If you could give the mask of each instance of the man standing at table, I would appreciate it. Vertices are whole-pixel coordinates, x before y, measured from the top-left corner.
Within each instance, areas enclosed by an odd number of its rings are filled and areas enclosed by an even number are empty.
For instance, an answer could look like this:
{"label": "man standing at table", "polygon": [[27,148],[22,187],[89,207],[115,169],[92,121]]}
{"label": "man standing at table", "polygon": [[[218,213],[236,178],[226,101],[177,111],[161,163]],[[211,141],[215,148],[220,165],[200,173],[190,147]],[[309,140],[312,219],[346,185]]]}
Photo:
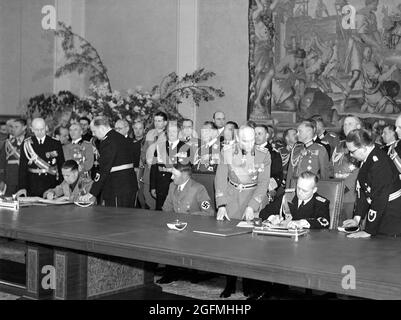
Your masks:
{"label": "man standing at table", "polygon": [[[216,194],[217,220],[232,219],[240,219],[252,220],[258,216],[262,205],[266,200],[270,178],[271,158],[269,151],[265,148],[255,147],[255,130],[248,126],[242,126],[239,130],[239,142],[232,145],[228,145],[222,149],[221,160],[217,168],[215,180]],[[236,277],[228,276],[225,288],[219,296],[227,298],[235,291]],[[248,294],[249,281],[244,280],[243,285],[244,295]]]}
{"label": "man standing at table", "polygon": [[[22,119],[15,119],[11,124],[12,131],[10,137],[5,141],[4,148],[0,148],[0,192],[5,189],[5,195],[10,196],[18,191],[18,185],[19,181],[18,177],[20,157],[21,147],[22,144],[25,139],[26,129],[26,120]],[[4,184],[3,186],[2,181]]]}
{"label": "man standing at table", "polygon": [[321,179],[328,179],[332,170],[329,160],[329,156],[324,146],[313,141],[315,130],[314,125],[309,121],[303,121],[298,127],[298,137],[299,143],[294,146],[291,153],[289,166],[287,175],[286,184],[286,188],[292,188],[296,186],[296,180],[302,172],[307,171],[314,173]]}
{"label": "man standing at table", "polygon": [[375,144],[367,130],[360,129],[351,131],[346,138],[346,143],[351,155],[362,163],[357,179],[356,186],[357,197],[354,218],[344,221],[343,227],[357,227],[366,216],[366,225],[364,230],[349,235],[350,238],[368,238],[379,234],[391,236],[401,236],[401,183],[396,166],[389,156]]}
{"label": "man standing at table", "polygon": [[75,123],[70,126],[69,133],[71,137],[72,142],[63,147],[64,152],[65,160],[74,160],[78,163],[79,169],[80,174],[81,174],[88,178],[90,177],[89,173],[93,166],[94,162],[94,156],[93,147],[90,142],[86,141],[82,138],[82,129],[80,125]]}
{"label": "man standing at table", "polygon": [[46,122],[41,118],[35,118],[32,122],[31,127],[34,137],[27,138],[22,145],[20,155],[19,180],[19,189],[25,189],[28,196],[37,196],[41,197],[45,191],[58,185],[62,180],[62,176],[61,167],[64,162],[64,156],[61,143],[46,135]]}
{"label": "man standing at table", "polygon": [[271,156],[268,150],[264,148],[255,147],[255,130],[247,126],[244,126],[239,129],[239,143],[225,147],[222,151],[222,156],[220,164],[218,165],[215,179],[216,193],[216,204],[218,208],[217,220],[232,219],[242,219],[251,220],[258,216],[259,211],[265,197],[267,197],[267,192],[270,179]]}
{"label": "man standing at table", "polygon": [[89,202],[92,196],[96,197],[101,196],[101,204],[110,207],[134,207],[135,199],[138,187],[133,162],[132,143],[114,130],[110,126],[108,119],[101,116],[94,119],[91,123],[91,130],[96,137],[100,140],[99,152],[100,156],[99,161],[99,167],[100,171],[96,175],[95,180],[88,194],[81,197],[81,201]]}

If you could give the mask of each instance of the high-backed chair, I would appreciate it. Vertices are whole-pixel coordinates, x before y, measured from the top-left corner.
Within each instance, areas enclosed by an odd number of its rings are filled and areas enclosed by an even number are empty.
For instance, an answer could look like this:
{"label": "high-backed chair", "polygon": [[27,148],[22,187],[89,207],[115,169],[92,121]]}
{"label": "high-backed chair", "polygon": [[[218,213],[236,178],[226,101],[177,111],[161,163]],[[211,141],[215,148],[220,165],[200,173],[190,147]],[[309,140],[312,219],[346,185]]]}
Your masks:
{"label": "high-backed chair", "polygon": [[337,229],[339,222],[339,217],[342,209],[344,189],[344,184],[343,180],[339,179],[332,179],[328,180],[319,180],[318,185],[318,193],[322,196],[326,198],[330,201],[330,229]]}
{"label": "high-backed chair", "polygon": [[204,185],[208,193],[211,200],[211,205],[212,203],[213,208],[216,208],[215,201],[215,193],[214,184],[215,174],[213,173],[193,173],[192,175],[192,179],[201,184]]}
{"label": "high-backed chair", "polygon": [[[332,179],[328,180],[318,180],[317,190],[318,189],[317,193],[326,198],[330,201],[329,211],[330,215],[330,229],[337,229],[339,223],[339,219],[343,204],[344,184],[343,180],[339,179]],[[295,194],[295,188],[291,189],[286,189],[286,201],[291,201]]]}

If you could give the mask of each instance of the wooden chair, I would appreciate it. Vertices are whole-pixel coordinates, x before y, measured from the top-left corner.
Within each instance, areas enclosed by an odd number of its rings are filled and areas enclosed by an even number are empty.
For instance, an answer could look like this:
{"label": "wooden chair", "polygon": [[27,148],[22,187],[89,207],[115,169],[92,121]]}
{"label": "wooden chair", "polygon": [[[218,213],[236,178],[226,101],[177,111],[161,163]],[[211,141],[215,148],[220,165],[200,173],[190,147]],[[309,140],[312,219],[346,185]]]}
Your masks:
{"label": "wooden chair", "polygon": [[331,179],[329,180],[319,180],[318,185],[318,193],[322,196],[326,198],[330,201],[330,229],[337,229],[339,222],[339,218],[342,208],[343,202],[344,188],[344,184],[343,180],[339,179]]}
{"label": "wooden chair", "polygon": [[214,184],[215,174],[213,173],[193,173],[192,175],[192,179],[201,184],[204,185],[210,197],[212,206],[216,209],[215,198],[215,191]]}

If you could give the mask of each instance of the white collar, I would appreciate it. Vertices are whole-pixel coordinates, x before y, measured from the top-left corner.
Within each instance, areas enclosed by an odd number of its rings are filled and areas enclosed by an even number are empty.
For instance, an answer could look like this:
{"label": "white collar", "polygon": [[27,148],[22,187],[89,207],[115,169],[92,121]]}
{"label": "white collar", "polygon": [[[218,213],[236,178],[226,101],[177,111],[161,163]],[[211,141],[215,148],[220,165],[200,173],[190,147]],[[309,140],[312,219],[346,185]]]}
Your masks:
{"label": "white collar", "polygon": [[73,139],[71,143],[73,144],[77,144],[82,140],[82,136],[81,138],[74,140]]}
{"label": "white collar", "polygon": [[168,141],[170,145],[171,142],[172,146],[172,149],[175,149],[180,141],[181,140],[177,140],[173,142]]}
{"label": "white collar", "polygon": [[266,140],[266,142],[258,146],[261,148],[267,148],[268,143]]}
{"label": "white collar", "polygon": [[395,140],[392,142],[385,145],[389,147],[390,146],[391,146],[397,142],[397,140]]}
{"label": "white collar", "polygon": [[362,168],[362,166],[366,161],[371,153],[375,148],[375,145],[373,145],[373,146],[369,152],[368,153],[364,161],[362,161],[361,166]]}
{"label": "white collar", "polygon": [[299,207],[303,201],[305,206],[308,202],[310,202],[314,195],[314,193],[311,197],[306,200],[302,200],[298,199],[298,209]]}
{"label": "white collar", "polygon": [[37,140],[39,144],[44,144],[46,137],[45,135],[44,137],[40,139],[36,137]]}
{"label": "white collar", "polygon": [[190,179],[189,177],[184,183],[178,186],[177,187],[178,191],[183,191],[186,185]]}
{"label": "white collar", "polygon": [[313,144],[314,142],[313,138],[312,140],[309,141],[304,144],[306,148],[307,148]]}
{"label": "white collar", "polygon": [[218,129],[219,135],[223,132],[225,127],[221,127],[223,128]]}

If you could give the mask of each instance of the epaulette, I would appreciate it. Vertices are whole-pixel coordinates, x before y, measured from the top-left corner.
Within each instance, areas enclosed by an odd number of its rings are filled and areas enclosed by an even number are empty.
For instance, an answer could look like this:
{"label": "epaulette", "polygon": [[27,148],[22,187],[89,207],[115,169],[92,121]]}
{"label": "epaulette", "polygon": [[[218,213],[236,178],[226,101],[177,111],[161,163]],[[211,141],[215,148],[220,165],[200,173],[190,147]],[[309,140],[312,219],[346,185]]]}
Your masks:
{"label": "epaulette", "polygon": [[330,144],[329,143],[329,142],[322,140],[321,139],[320,143],[326,145]]}
{"label": "epaulette", "polygon": [[377,156],[374,155],[373,157],[373,161],[376,162],[379,160]]}
{"label": "epaulette", "polygon": [[258,146],[257,145],[255,149],[263,153],[268,153],[268,149],[263,147]]}
{"label": "epaulette", "polygon": [[328,200],[320,196],[316,196],[316,200],[320,201],[320,202],[324,203]]}

